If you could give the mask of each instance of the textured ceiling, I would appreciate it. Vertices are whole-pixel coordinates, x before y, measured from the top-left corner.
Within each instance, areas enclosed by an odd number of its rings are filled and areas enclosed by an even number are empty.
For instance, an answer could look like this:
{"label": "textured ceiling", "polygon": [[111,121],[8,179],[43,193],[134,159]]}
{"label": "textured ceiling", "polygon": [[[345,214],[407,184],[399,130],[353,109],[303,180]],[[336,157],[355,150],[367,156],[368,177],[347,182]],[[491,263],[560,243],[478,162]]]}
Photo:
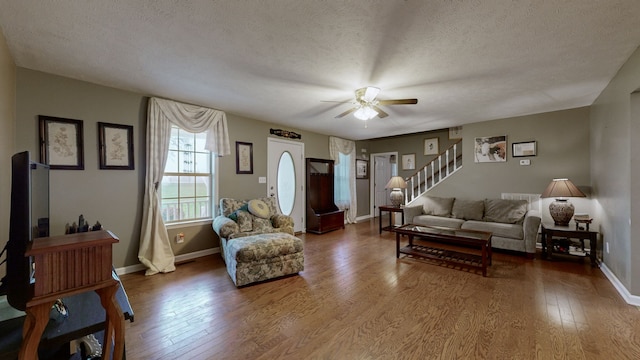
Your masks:
{"label": "textured ceiling", "polygon": [[[216,108],[230,113],[281,124],[284,129],[302,129],[357,140],[445,128],[480,121],[590,105],[640,43],[640,0],[483,0],[451,1],[383,0],[337,1],[285,0],[115,1],[93,0],[80,1],[0,0],[0,25],[17,66],[51,73],[132,91]],[[338,119],[333,118],[353,105],[329,101],[351,101],[354,89],[370,85],[383,89],[377,99],[418,98],[419,104],[386,106],[387,118],[367,120],[367,127],[351,115]]]}

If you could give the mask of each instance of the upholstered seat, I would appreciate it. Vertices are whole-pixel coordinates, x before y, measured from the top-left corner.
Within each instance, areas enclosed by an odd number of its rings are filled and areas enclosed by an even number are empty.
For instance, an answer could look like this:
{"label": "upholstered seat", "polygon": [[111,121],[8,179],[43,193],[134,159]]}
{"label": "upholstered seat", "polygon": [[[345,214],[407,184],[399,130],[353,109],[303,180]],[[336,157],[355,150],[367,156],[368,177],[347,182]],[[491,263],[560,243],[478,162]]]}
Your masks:
{"label": "upholstered seat", "polygon": [[303,245],[301,240],[294,236],[293,225],[293,219],[280,213],[274,198],[263,198],[245,201],[223,198],[220,202],[220,215],[214,219],[213,228],[220,238],[221,254],[226,264],[228,272],[236,286],[240,286],[281,276],[296,273],[304,269]]}

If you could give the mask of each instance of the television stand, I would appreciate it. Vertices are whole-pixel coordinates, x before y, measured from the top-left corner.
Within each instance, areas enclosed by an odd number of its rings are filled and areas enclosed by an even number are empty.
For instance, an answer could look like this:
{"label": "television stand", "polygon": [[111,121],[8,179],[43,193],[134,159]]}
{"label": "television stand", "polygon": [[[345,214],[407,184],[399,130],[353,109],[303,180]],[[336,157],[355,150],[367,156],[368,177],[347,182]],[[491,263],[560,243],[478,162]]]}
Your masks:
{"label": "television stand", "polygon": [[[27,303],[23,332],[23,339],[19,354],[19,359],[37,359],[38,346],[43,332],[49,320],[50,310],[56,299],[91,291],[95,291],[100,296],[100,301],[106,312],[105,331],[102,353],[104,358],[118,360],[123,358],[124,350],[124,318],[115,296],[120,284],[112,275],[112,244],[120,241],[110,231],[101,230],[92,232],[87,232],[35,239],[28,247],[25,256],[32,256],[35,266],[34,296]],[[113,338],[113,347],[110,345]]]}

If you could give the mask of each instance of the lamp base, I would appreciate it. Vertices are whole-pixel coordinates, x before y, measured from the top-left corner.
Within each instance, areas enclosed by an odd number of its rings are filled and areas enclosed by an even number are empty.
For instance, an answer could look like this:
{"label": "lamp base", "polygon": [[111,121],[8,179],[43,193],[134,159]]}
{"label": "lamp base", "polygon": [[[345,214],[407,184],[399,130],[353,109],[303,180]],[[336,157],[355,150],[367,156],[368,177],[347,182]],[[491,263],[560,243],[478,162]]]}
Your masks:
{"label": "lamp base", "polygon": [[549,205],[549,210],[552,218],[554,219],[555,225],[560,226],[567,226],[574,214],[575,209],[573,204],[569,202],[565,199],[557,199]]}
{"label": "lamp base", "polygon": [[396,206],[394,207],[399,207],[402,205],[404,196],[403,195],[402,191],[399,189],[393,189],[390,194],[390,199],[391,205]]}

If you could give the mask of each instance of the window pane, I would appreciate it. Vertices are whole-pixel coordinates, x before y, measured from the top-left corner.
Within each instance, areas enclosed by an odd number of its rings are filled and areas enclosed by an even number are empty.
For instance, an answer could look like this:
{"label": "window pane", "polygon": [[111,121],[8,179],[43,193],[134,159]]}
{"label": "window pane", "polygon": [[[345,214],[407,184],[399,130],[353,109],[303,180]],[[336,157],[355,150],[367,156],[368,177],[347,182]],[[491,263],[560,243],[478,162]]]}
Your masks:
{"label": "window pane", "polygon": [[196,217],[201,218],[205,218],[210,217],[210,198],[208,197],[198,197],[200,198],[196,198]]}
{"label": "window pane", "polygon": [[193,134],[183,130],[180,130],[179,140],[179,149],[185,151],[193,151],[194,149],[194,136]]}
{"label": "window pane", "polygon": [[178,172],[178,168],[179,154],[178,152],[174,150],[169,150],[167,158],[167,162],[165,166],[165,172]]}
{"label": "window pane", "polygon": [[209,177],[202,176],[198,176],[196,177],[195,178],[195,196],[202,197],[206,197],[210,195],[209,186],[210,186],[209,181]]}
{"label": "window pane", "polygon": [[180,151],[179,154],[179,172],[182,173],[192,173],[193,171],[193,167],[194,163],[193,158],[193,154],[192,152]]}
{"label": "window pane", "polygon": [[179,212],[178,199],[162,199],[161,204],[161,210],[162,218],[166,221],[172,221],[179,220]]}
{"label": "window pane", "polygon": [[180,186],[179,188],[180,196],[181,198],[190,197],[194,197],[195,195],[195,178],[190,176],[180,176],[179,182]]}
{"label": "window pane", "polygon": [[194,169],[196,173],[210,173],[211,166],[210,153],[195,153],[195,169]]}
{"label": "window pane", "polygon": [[161,188],[160,190],[161,194],[161,198],[165,199],[170,198],[178,198],[178,177],[174,176],[164,176],[161,183]]}
{"label": "window pane", "polygon": [[191,219],[195,218],[195,202],[193,198],[186,198],[188,199],[181,198],[180,201],[180,219]]}
{"label": "window pane", "polygon": [[277,179],[277,185],[278,201],[281,212],[286,215],[290,215],[294,206],[296,183],[294,164],[291,154],[286,151],[282,153],[278,166]]}

